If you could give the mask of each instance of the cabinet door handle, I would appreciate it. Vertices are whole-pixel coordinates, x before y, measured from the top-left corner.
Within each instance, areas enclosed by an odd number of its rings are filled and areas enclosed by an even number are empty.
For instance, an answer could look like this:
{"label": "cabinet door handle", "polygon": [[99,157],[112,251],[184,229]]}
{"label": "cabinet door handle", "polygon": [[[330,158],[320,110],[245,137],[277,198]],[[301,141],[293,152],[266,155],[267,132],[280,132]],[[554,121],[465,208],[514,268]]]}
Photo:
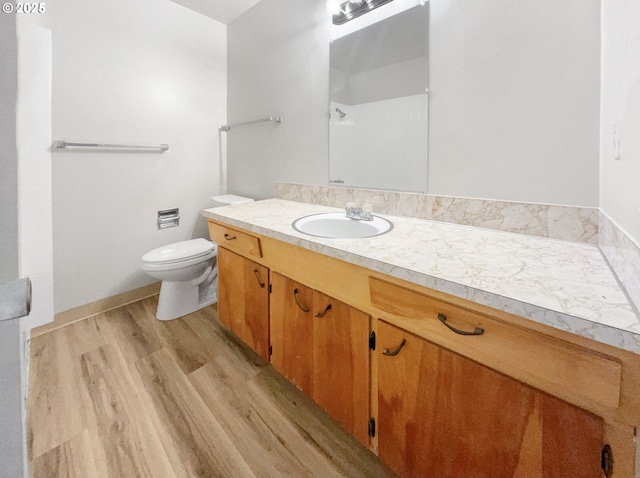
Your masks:
{"label": "cabinet door handle", "polygon": [[438,319],[448,328],[454,332],[460,335],[465,335],[469,336],[476,335],[481,335],[484,333],[484,329],[480,327],[475,327],[474,331],[470,332],[461,330],[454,327],[447,323],[447,316],[441,313],[438,313]]}
{"label": "cabinet door handle", "polygon": [[265,287],[265,283],[261,280],[260,273],[258,269],[254,269],[253,271],[261,288],[263,288]]}
{"label": "cabinet door handle", "polygon": [[315,314],[315,317],[321,318],[325,316],[325,315],[331,308],[332,307],[331,304],[328,304],[323,311],[319,312]]}
{"label": "cabinet door handle", "polygon": [[392,356],[396,356],[406,344],[406,339],[403,338],[400,344],[395,349],[391,351],[387,348],[383,349],[382,353],[383,355]]}
{"label": "cabinet door handle", "polygon": [[229,241],[236,239],[236,236],[231,236],[227,233],[225,233],[224,236],[225,239]]}
{"label": "cabinet door handle", "polygon": [[307,312],[309,311],[309,308],[300,304],[299,300],[298,302],[298,297],[297,295],[299,291],[296,287],[294,290],[294,298],[297,305],[302,311]]}

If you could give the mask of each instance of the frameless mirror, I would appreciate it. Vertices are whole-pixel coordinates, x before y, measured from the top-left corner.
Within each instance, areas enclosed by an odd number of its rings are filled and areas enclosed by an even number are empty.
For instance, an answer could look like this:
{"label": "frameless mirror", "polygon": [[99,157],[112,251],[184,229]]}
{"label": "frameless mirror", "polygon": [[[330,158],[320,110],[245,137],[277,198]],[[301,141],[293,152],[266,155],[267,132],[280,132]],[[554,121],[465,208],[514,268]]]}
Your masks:
{"label": "frameless mirror", "polygon": [[347,186],[417,192],[427,192],[428,87],[428,3],[409,9],[337,39],[330,44],[330,183]]}

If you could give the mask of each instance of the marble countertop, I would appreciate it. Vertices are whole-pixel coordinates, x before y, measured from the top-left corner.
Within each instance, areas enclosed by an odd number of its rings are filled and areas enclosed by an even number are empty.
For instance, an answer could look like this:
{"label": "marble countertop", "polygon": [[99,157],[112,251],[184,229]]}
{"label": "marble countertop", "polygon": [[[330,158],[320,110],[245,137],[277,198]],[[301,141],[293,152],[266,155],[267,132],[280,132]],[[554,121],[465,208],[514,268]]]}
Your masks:
{"label": "marble countertop", "polygon": [[341,211],[336,208],[276,199],[203,210],[204,216],[355,264],[417,284],[441,291],[633,352],[640,353],[640,320],[597,246],[411,218],[380,215],[392,221],[395,227],[387,234],[370,238],[348,239],[333,239],[314,237],[294,230],[290,224],[299,217],[316,213]]}

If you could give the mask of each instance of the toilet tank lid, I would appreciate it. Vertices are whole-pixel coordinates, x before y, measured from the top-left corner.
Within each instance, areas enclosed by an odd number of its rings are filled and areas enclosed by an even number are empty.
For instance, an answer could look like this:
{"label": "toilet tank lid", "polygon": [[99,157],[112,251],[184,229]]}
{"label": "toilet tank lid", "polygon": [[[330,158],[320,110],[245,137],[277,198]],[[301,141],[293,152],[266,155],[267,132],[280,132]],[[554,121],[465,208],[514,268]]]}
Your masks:
{"label": "toilet tank lid", "polygon": [[219,203],[231,205],[234,204],[238,204],[250,202],[254,201],[253,199],[236,195],[230,194],[223,195],[215,196],[211,197],[212,200]]}
{"label": "toilet tank lid", "polygon": [[166,245],[155,249],[142,256],[142,261],[155,263],[164,262],[172,262],[196,257],[207,254],[216,249],[215,243],[202,238],[178,242]]}

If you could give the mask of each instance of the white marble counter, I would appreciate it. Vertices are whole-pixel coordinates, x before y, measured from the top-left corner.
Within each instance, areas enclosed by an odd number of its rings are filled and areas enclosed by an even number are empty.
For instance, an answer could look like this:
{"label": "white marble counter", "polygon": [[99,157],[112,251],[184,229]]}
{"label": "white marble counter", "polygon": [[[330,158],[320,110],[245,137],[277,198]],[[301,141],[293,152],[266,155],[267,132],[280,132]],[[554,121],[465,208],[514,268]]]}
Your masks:
{"label": "white marble counter", "polygon": [[290,224],[300,216],[341,210],[336,208],[275,199],[203,210],[204,216],[399,278],[463,298],[640,354],[640,319],[596,246],[418,219],[382,215],[394,223],[394,228],[387,234],[365,239],[327,239],[310,236],[294,230]]}

